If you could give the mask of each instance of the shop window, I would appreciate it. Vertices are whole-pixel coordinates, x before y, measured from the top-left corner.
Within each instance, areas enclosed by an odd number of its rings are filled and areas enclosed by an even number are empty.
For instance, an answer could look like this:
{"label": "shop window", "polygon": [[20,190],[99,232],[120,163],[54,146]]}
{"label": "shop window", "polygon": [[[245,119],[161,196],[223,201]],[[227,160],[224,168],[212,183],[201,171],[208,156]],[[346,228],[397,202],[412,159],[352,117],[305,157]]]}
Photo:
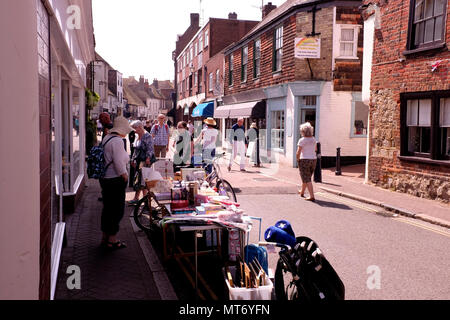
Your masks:
{"label": "shop window", "polygon": [[446,16],[447,0],[411,0],[411,13],[409,31],[409,42],[408,49],[425,48],[443,42],[445,38],[445,22]]}
{"label": "shop window", "polygon": [[284,111],[272,111],[271,114],[271,145],[272,149],[284,150],[285,125],[285,115]]}
{"label": "shop window", "polygon": [[358,101],[357,101],[353,103],[352,118],[352,136],[361,137],[366,137],[367,135],[368,123],[369,107],[363,103]]}

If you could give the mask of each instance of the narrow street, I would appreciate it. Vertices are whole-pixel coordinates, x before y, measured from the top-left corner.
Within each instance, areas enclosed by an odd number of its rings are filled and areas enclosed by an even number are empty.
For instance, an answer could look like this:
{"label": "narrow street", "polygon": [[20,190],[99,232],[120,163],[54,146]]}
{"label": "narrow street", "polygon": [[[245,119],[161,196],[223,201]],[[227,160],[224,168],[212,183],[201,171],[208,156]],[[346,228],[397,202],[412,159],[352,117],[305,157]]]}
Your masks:
{"label": "narrow street", "polygon": [[[269,170],[249,168],[247,174],[234,171],[225,173],[225,178],[236,188],[238,200],[248,215],[262,218],[260,240],[259,236],[259,223],[256,219],[250,234],[250,243],[257,243],[264,240],[264,231],[281,219],[291,223],[296,236],[306,236],[315,240],[346,286],[346,300],[395,300],[450,299],[450,253],[447,249],[450,244],[450,233],[448,229],[422,221],[393,214],[375,206],[344,198],[318,190],[322,186],[328,183],[316,184],[316,204],[306,201],[298,196],[294,175],[288,181],[257,172]],[[189,297],[194,292],[177,264],[173,263],[169,265],[168,275],[179,297]],[[201,272],[214,291],[221,293],[223,289],[223,281],[217,281],[218,274],[209,272],[212,268],[208,269],[215,261],[213,257],[203,257],[199,261]],[[367,282],[372,273],[372,266],[378,267],[381,273],[380,288],[369,289]],[[269,267],[275,270],[278,254],[269,252]]]}

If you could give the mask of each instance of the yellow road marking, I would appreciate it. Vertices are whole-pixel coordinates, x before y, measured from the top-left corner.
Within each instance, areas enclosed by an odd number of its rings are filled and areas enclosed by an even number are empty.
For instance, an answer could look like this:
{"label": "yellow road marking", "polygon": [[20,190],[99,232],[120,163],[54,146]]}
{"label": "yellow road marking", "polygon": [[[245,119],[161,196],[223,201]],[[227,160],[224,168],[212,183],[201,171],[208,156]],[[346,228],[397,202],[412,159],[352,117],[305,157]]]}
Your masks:
{"label": "yellow road marking", "polygon": [[[410,220],[410,219],[399,216],[395,217],[391,217],[396,221],[397,221],[411,225],[429,231],[445,236],[450,238],[450,233],[447,232],[442,230],[421,224],[421,223]],[[350,201],[347,201],[340,198],[337,198],[337,196],[330,196],[320,192],[315,193],[323,197],[340,202],[346,204],[360,208],[370,212],[378,212],[378,211],[371,208],[369,208],[365,206],[356,204]]]}
{"label": "yellow road marking", "polygon": [[409,220],[405,218],[400,217],[395,219],[395,220],[401,222],[414,226],[421,228],[425,230],[433,232],[450,238],[450,233],[449,233],[445,231],[434,228],[430,226],[426,226],[420,223]]}
{"label": "yellow road marking", "polygon": [[[394,220],[418,227],[423,229],[429,231],[448,237],[450,237],[450,233],[417,223],[402,217],[392,217]],[[364,205],[360,205],[350,201],[343,200],[341,196],[333,195],[335,196],[326,195],[321,192],[314,193],[323,197],[356,207],[364,210],[369,212],[373,212],[375,213],[379,211],[365,206]],[[300,185],[292,182],[262,173],[260,175],[273,178],[281,182],[282,182],[298,186]]]}
{"label": "yellow road marking", "polygon": [[351,201],[347,201],[343,199],[342,199],[338,196],[333,196],[327,195],[321,192],[317,192],[314,194],[319,195],[328,199],[333,200],[359,208],[370,212],[379,212],[376,210],[365,206]]}

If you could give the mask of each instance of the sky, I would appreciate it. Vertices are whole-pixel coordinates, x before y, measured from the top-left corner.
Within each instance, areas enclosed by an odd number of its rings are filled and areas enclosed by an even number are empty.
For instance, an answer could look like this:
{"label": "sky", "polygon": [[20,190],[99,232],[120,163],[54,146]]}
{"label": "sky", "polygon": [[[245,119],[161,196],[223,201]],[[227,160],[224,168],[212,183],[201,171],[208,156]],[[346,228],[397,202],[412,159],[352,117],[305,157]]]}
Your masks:
{"label": "sky", "polygon": [[[134,76],[138,79],[141,74],[151,81],[155,78],[159,80],[173,80],[174,74],[174,67],[172,59],[172,54],[178,34],[183,34],[190,24],[190,13],[200,13],[200,0],[92,0],[95,38],[96,42],[96,51],[114,68],[120,72],[126,77]],[[229,12],[236,12],[239,19],[261,21],[261,0],[202,0],[202,5],[204,21],[207,22],[209,17],[218,18],[228,18]],[[278,6],[286,0],[271,0],[273,4]],[[265,5],[270,1],[264,1]]]}

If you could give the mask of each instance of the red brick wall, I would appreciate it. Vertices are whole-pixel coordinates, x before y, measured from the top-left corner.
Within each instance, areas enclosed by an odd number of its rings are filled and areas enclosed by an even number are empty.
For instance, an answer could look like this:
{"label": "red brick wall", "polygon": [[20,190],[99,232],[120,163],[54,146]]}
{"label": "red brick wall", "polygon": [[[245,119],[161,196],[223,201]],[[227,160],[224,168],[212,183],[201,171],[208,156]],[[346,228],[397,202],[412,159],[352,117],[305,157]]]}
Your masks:
{"label": "red brick wall", "polygon": [[[364,36],[363,28],[361,28],[358,37],[358,44],[357,55],[360,60],[354,60],[336,59],[335,63],[334,78],[333,83],[335,91],[362,91],[362,74],[363,52],[363,34]],[[358,9],[359,8],[348,8],[336,7],[336,24],[355,24],[363,26],[363,19]]]}
{"label": "red brick wall", "polygon": [[[381,29],[375,32],[371,86],[370,123],[370,163],[369,174],[371,182],[387,187],[391,187],[390,181],[402,181],[405,177],[412,176],[423,181],[423,184],[436,183],[442,185],[450,181],[450,167],[436,164],[415,163],[398,159],[400,152],[400,93],[442,90],[450,90],[450,53],[447,48],[441,50],[433,50],[410,55],[403,54],[407,48],[408,24],[410,9],[410,1],[392,0],[387,4],[380,4],[381,10]],[[410,193],[429,198],[440,198],[434,192],[428,193],[424,190],[412,190]],[[450,44],[450,9],[448,6],[447,10],[446,33],[446,42],[448,48]],[[443,64],[435,72],[431,72],[431,64],[438,60],[444,60]],[[426,190],[433,190],[432,186],[426,186]],[[363,1],[367,3],[374,1]]]}
{"label": "red brick wall", "polygon": [[[206,81],[206,89],[207,87],[206,96],[207,98],[211,98],[223,95],[223,83],[224,71],[223,73],[224,65],[224,56],[222,52],[215,55],[210,59],[206,63],[207,74]],[[209,73],[213,73],[213,91],[210,93],[209,86]],[[219,81],[220,85],[219,92],[217,92],[217,88],[215,88],[217,79],[216,78],[216,71],[219,70]]]}
{"label": "red brick wall", "polygon": [[241,84],[241,48],[233,51],[234,57],[233,86],[229,87],[229,54],[225,59],[225,95],[231,95],[236,93],[283,83],[294,81],[295,72],[294,55],[294,44],[296,32],[296,20],[295,16],[291,16],[283,22],[283,47],[282,68],[281,72],[272,72],[272,56],[274,32],[275,28],[266,32],[261,35],[261,64],[260,77],[256,79],[253,78],[253,74],[254,40],[249,43],[247,82]]}

